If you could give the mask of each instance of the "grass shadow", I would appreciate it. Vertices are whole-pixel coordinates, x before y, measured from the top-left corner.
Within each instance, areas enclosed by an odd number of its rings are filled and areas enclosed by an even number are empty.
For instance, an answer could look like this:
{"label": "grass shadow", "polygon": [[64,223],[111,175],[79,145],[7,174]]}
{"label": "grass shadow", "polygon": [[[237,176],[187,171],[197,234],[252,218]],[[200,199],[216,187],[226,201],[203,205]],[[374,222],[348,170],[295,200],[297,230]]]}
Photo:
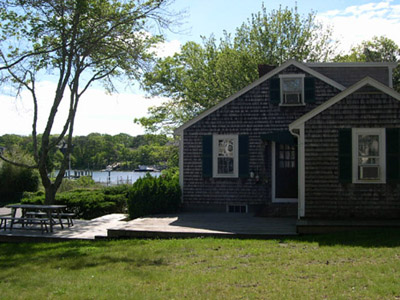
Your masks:
{"label": "grass shadow", "polygon": [[336,246],[340,245],[347,246],[359,247],[374,248],[387,247],[391,248],[400,246],[400,229],[388,228],[384,229],[370,229],[354,230],[342,232],[304,235],[298,237],[285,239],[283,240],[295,240],[303,242],[317,243],[321,246]]}

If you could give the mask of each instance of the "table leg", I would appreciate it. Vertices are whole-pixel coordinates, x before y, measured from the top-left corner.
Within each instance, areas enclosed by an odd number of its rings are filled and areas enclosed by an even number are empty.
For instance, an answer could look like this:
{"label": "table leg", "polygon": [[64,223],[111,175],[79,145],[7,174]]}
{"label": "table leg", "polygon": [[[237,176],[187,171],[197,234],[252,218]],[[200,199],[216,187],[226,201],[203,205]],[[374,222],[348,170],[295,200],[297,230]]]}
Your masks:
{"label": "table leg", "polygon": [[46,210],[49,221],[50,225],[49,223],[50,228],[50,232],[53,232],[53,221],[54,223],[52,216],[52,210],[50,209],[48,209]]}
{"label": "table leg", "polygon": [[60,210],[61,209],[58,209],[56,210],[58,219],[62,229],[64,229],[64,228],[61,217]]}
{"label": "table leg", "polygon": [[12,208],[11,211],[11,215],[12,217],[10,227],[10,231],[12,231],[13,227],[16,214],[16,208]]}

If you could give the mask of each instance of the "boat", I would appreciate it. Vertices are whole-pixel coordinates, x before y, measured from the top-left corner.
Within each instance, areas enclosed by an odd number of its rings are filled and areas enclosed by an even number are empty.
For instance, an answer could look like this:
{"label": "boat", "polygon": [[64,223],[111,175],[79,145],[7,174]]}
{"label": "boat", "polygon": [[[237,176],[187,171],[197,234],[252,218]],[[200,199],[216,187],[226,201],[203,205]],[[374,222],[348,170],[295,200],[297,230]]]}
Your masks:
{"label": "boat", "polygon": [[159,170],[155,169],[155,168],[143,165],[139,165],[137,170],[136,168],[134,171],[135,172],[159,172]]}

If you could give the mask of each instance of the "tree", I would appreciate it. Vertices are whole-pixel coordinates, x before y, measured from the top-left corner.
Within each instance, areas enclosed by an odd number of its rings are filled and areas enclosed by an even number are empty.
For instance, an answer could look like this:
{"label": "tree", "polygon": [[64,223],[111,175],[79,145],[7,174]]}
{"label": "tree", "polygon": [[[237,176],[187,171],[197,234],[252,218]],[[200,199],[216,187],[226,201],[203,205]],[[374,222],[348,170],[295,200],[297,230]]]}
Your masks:
{"label": "tree", "polygon": [[[383,36],[379,37],[374,37],[370,40],[361,42],[360,44],[352,48],[349,54],[341,55],[336,56],[334,60],[337,62],[400,62],[400,47],[392,40]],[[397,66],[393,72],[393,87],[396,91],[400,92],[400,66]]]}
{"label": "tree", "polygon": [[257,79],[259,64],[279,65],[284,61],[291,58],[303,61],[325,61],[333,55],[334,44],[330,40],[330,29],[317,22],[313,11],[306,16],[299,15],[296,7],[292,9],[281,7],[268,13],[263,5],[261,12],[255,14],[238,28],[233,36],[225,32],[223,37],[218,44],[214,37],[203,38],[202,44],[188,42],[181,47],[181,52],[169,57],[159,60],[152,72],[147,73],[145,77],[145,87],[152,96],[162,96],[170,98],[161,105],[149,109],[150,116],[134,120],[151,131],[161,130],[169,132],[184,122],[191,119],[206,109],[211,107]]}
{"label": "tree", "polygon": [[[172,17],[166,9],[170,0],[135,0],[129,1],[101,0],[3,0],[0,6],[0,69],[3,83],[13,83],[17,95],[25,88],[32,96],[34,111],[32,131],[34,159],[35,163],[31,165],[22,164],[5,157],[2,159],[23,167],[38,168],[46,194],[46,203],[52,203],[65,172],[72,149],[72,140],[75,118],[80,98],[93,83],[101,81],[110,93],[116,90],[111,79],[122,77],[132,80],[139,80],[152,60],[153,54],[149,49],[163,38],[159,35],[152,36],[149,32],[150,28],[162,29],[171,25]],[[44,76],[50,76],[58,82],[53,97],[53,103],[39,144],[37,137],[38,104],[40,100],[36,88],[37,81]],[[49,177],[48,156],[65,138],[67,147],[58,176],[53,181]],[[68,101],[69,111],[62,131],[55,140],[51,140],[51,133],[60,105],[63,101]]]}

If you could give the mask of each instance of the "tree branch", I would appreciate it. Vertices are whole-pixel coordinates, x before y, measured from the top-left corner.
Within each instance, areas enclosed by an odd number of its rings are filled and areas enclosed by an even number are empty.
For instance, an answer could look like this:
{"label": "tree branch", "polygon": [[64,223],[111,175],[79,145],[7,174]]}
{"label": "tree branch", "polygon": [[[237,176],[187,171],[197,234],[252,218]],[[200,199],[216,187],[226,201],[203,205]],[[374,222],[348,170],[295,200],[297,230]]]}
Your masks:
{"label": "tree branch", "polygon": [[38,168],[38,165],[28,165],[21,163],[16,162],[8,159],[4,157],[4,156],[0,154],[0,159],[6,162],[16,166],[30,169],[34,169]]}

